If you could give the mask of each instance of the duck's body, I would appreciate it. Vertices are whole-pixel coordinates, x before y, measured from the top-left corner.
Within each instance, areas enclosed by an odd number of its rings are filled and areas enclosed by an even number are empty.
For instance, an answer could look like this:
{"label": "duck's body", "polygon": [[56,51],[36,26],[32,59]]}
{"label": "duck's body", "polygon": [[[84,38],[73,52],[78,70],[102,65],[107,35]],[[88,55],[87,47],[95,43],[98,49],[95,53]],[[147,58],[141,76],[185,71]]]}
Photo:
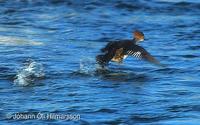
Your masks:
{"label": "duck's body", "polygon": [[143,48],[141,46],[137,45],[137,43],[144,40],[144,35],[143,33],[139,31],[135,31],[134,34],[134,39],[130,40],[120,40],[122,41],[109,42],[105,47],[100,50],[105,54],[97,55],[96,59],[98,64],[99,64],[103,67],[107,65],[108,65],[109,61],[113,61],[115,62],[122,63],[124,58],[125,59],[128,56],[133,56],[135,57],[144,59],[151,62],[155,64],[159,64],[160,66],[160,63],[153,57]]}

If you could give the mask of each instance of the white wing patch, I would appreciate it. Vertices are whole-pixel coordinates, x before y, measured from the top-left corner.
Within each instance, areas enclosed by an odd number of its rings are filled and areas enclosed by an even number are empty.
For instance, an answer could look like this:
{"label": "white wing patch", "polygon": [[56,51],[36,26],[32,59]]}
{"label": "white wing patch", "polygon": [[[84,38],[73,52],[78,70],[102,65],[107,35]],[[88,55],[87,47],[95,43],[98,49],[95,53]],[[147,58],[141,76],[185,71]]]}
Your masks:
{"label": "white wing patch", "polygon": [[141,52],[138,51],[136,52],[130,50],[130,51],[127,52],[128,54],[138,58],[141,58],[142,57]]}
{"label": "white wing patch", "polygon": [[123,59],[126,59],[128,56],[129,55],[124,55]]}

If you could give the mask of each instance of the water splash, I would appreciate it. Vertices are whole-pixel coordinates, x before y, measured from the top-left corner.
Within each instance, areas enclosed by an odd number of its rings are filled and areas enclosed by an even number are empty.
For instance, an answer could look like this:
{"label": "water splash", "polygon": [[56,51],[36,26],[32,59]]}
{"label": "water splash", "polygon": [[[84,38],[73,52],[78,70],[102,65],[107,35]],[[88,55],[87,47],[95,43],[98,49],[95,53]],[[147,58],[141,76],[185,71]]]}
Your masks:
{"label": "water splash", "polygon": [[26,86],[31,84],[38,79],[43,78],[45,75],[43,65],[41,63],[37,63],[37,62],[31,60],[31,61],[19,70],[16,76],[16,80],[15,78],[14,83],[15,85]]}
{"label": "water splash", "polygon": [[93,58],[83,58],[85,59],[80,59],[80,67],[79,72],[83,74],[92,75],[93,75],[96,68],[96,64]]}

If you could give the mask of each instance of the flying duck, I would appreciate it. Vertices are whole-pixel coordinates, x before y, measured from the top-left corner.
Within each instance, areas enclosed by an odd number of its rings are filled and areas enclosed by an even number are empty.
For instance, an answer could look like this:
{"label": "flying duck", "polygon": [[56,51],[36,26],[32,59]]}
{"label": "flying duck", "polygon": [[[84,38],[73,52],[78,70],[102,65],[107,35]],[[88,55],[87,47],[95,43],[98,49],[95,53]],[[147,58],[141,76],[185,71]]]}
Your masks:
{"label": "flying duck", "polygon": [[96,56],[96,61],[100,66],[104,67],[108,65],[110,61],[116,62],[119,63],[123,63],[123,61],[126,57],[131,56],[138,58],[143,59],[157,65],[159,65],[161,66],[160,62],[156,60],[153,56],[142,47],[137,44],[143,41],[144,41],[144,34],[140,31],[137,30],[133,32],[133,39],[127,40],[122,40],[109,42],[105,47],[101,49],[102,54]]}

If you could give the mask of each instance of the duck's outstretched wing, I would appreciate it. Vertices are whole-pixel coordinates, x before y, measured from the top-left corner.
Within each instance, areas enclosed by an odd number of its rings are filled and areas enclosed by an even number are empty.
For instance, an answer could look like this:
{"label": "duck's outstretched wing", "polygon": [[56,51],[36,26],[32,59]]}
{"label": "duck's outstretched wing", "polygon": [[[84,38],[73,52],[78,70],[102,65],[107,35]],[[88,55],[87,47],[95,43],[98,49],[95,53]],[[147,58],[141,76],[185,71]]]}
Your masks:
{"label": "duck's outstretched wing", "polygon": [[141,46],[135,45],[130,47],[126,50],[126,54],[130,56],[134,56],[134,57],[146,60],[154,64],[161,66],[164,66],[149,53],[143,48]]}

